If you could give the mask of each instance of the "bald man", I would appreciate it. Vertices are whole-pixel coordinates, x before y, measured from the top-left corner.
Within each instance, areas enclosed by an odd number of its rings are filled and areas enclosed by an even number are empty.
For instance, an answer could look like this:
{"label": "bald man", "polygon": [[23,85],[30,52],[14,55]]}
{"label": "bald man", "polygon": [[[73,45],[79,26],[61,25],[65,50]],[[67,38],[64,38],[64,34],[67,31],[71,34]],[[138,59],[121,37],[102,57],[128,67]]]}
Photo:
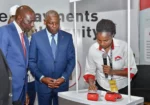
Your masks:
{"label": "bald man", "polygon": [[68,91],[69,87],[69,78],[74,68],[75,64],[75,51],[71,34],[64,31],[60,30],[60,21],[59,16],[57,12],[53,10],[49,10],[46,14],[44,22],[46,26],[46,29],[44,29],[32,35],[31,43],[30,44],[29,63],[29,67],[31,71],[35,74],[38,97],[39,105],[58,105],[58,92],[67,91]]}
{"label": "bald man", "polygon": [[25,101],[26,88],[27,80],[27,75],[28,59],[29,43],[27,37],[23,34],[26,32],[30,31],[31,29],[34,25],[35,18],[35,14],[33,10],[28,6],[22,5],[24,6],[21,6],[17,9],[16,14],[15,21],[7,25],[0,27],[0,47],[2,50],[10,68],[12,73],[12,96],[13,104],[16,105],[23,105]]}

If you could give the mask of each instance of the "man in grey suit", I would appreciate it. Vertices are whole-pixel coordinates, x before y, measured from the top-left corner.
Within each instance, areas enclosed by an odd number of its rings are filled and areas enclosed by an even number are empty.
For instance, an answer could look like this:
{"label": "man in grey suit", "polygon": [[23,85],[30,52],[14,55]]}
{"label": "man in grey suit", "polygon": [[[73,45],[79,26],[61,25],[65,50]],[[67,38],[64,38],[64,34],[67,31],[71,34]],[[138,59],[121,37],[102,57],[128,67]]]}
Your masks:
{"label": "man in grey suit", "polygon": [[12,105],[12,90],[11,79],[12,81],[11,76],[11,72],[6,61],[4,56],[0,48],[0,105]]}

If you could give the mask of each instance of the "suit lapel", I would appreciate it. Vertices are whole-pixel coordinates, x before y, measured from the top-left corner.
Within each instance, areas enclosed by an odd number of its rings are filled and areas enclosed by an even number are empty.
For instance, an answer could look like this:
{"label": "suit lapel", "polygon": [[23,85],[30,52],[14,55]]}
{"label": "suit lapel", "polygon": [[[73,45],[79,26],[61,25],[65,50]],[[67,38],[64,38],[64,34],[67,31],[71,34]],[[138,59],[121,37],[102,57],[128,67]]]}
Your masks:
{"label": "suit lapel", "polygon": [[46,51],[47,49],[50,55],[53,59],[54,60],[51,47],[50,44],[46,30],[47,29],[43,30],[43,34],[42,37],[44,45],[46,49]]}
{"label": "suit lapel", "polygon": [[59,58],[58,57],[58,56],[60,49],[60,45],[62,45],[62,40],[64,37],[61,33],[61,31],[59,29],[58,36],[58,40],[56,52],[56,56],[55,59]]}
{"label": "suit lapel", "polygon": [[18,46],[20,51],[22,54],[23,60],[24,58],[24,54],[22,46],[21,41],[16,28],[14,24],[14,23],[9,24],[12,25],[12,33],[13,37],[11,38],[14,38],[14,42],[15,41],[17,46]]}

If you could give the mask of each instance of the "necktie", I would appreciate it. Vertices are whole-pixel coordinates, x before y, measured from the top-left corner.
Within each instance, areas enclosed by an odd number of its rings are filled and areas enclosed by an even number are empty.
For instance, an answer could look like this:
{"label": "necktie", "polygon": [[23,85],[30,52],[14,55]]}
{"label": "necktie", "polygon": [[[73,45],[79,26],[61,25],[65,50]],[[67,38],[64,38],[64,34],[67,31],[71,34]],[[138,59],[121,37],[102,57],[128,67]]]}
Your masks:
{"label": "necktie", "polygon": [[24,56],[26,56],[26,51],[24,39],[24,33],[21,33],[21,42],[24,53]]}
{"label": "necktie", "polygon": [[52,35],[51,46],[54,59],[55,57],[56,47],[56,43],[54,37],[54,35]]}

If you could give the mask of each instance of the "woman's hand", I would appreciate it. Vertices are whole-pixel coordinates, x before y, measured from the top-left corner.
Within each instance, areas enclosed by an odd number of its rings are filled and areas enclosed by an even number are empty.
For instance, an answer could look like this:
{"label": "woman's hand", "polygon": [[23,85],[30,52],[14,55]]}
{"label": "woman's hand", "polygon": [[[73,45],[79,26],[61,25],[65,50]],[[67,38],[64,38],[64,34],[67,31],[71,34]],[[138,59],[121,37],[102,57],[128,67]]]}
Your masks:
{"label": "woman's hand", "polygon": [[103,67],[103,72],[106,74],[111,75],[112,74],[112,70],[110,66],[106,65],[102,65]]}
{"label": "woman's hand", "polygon": [[95,91],[96,93],[97,89],[97,88],[95,84],[91,84],[91,86],[89,83],[89,86],[88,90],[91,91]]}
{"label": "woman's hand", "polygon": [[91,79],[89,79],[89,83],[88,81],[89,85],[89,86],[88,90],[91,91],[97,91],[97,88],[95,84],[94,85],[95,80]]}

